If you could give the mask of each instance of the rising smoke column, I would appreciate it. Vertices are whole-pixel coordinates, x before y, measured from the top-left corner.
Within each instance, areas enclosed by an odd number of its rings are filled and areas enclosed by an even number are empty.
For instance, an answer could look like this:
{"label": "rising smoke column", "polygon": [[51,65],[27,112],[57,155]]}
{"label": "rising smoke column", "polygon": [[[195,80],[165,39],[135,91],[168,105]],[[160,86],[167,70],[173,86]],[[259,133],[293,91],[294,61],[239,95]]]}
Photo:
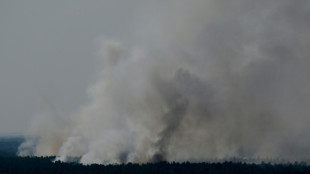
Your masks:
{"label": "rising smoke column", "polygon": [[146,20],[139,21],[145,26],[138,29],[142,36],[137,41],[135,47],[123,46],[121,41],[104,40],[102,52],[103,61],[101,78],[89,88],[90,103],[71,116],[54,117],[51,113],[38,117],[32,125],[27,139],[19,148],[19,155],[34,155],[38,156],[56,155],[58,160],[69,161],[71,157],[79,157],[81,163],[87,164],[92,163],[153,162],[162,160],[191,161],[202,161],[214,158],[283,158],[289,160],[302,160],[309,159],[310,151],[309,126],[310,82],[308,78],[310,74],[309,64],[310,26],[309,18],[310,2],[305,0],[295,1],[289,0],[269,1],[225,0],[193,1],[174,0],[167,2],[155,2],[145,9]]}

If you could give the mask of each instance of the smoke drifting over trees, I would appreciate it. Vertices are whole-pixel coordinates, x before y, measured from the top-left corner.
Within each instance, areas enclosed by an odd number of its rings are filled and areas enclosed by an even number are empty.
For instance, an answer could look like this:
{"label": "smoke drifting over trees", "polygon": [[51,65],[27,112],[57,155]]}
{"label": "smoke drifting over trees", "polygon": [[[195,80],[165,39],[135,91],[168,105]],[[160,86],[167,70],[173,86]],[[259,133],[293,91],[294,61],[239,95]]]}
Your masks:
{"label": "smoke drifting over trees", "polygon": [[66,161],[70,157],[80,157],[80,162],[85,164],[96,163],[146,162],[163,160],[174,161],[202,161],[213,158],[282,158],[290,160],[302,160],[309,159],[310,151],[309,125],[310,103],[310,57],[310,2],[306,0],[264,0],[260,1],[234,0],[229,1],[221,0],[172,0],[165,2],[152,2],[141,5],[141,19],[133,19],[139,37],[134,45],[123,44],[122,41],[105,40],[101,51],[103,60],[101,77],[89,88],[90,103],[71,116],[55,117],[47,115],[36,118],[30,128],[28,138],[19,148],[19,156],[34,155],[39,156],[56,155],[58,160]]}

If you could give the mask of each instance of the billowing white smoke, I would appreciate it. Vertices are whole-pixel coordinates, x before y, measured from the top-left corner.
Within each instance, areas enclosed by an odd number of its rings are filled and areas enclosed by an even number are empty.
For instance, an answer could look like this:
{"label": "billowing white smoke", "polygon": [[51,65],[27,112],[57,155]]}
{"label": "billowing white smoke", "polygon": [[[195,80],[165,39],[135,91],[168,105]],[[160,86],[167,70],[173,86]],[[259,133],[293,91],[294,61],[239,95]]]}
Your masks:
{"label": "billowing white smoke", "polygon": [[19,156],[34,155],[38,156],[57,155],[57,160],[68,161],[73,157],[78,158],[83,164],[96,163],[146,162],[164,160],[189,161],[201,161],[213,158],[247,157],[252,158],[282,158],[290,160],[302,160],[309,159],[310,151],[309,125],[310,121],[310,79],[310,23],[309,19],[310,4],[307,0],[293,1],[286,0],[262,1],[234,0],[230,1],[219,0],[198,1],[173,0],[168,2],[160,2],[152,4],[153,12],[145,15],[147,19],[142,27],[139,41],[143,47],[127,48],[117,41],[105,41],[102,52],[103,60],[101,79],[89,89],[91,103],[72,116],[56,117],[47,115],[38,117],[32,127],[28,138],[19,148]]}

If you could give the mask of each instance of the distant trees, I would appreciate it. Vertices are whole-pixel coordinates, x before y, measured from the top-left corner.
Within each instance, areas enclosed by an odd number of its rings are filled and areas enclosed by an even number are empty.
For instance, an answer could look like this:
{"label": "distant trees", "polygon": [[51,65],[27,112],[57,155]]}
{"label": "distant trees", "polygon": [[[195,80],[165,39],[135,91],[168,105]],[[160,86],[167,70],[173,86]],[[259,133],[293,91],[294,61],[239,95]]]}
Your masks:
{"label": "distant trees", "polygon": [[0,156],[15,156],[19,145],[24,141],[24,138],[22,137],[0,137]]}
{"label": "distant trees", "polygon": [[238,174],[242,173],[247,174],[271,174],[310,173],[310,166],[308,166],[304,163],[272,164],[268,163],[254,164],[249,164],[238,162],[208,163],[193,163],[185,162],[187,163],[166,162],[139,164],[127,163],[129,164],[101,165],[96,164],[90,165],[84,165],[76,163],[64,163],[59,161],[53,162],[54,157],[6,157],[2,156],[0,159],[0,173],[47,173],[45,174],[53,173],[75,173],[73,174],[86,173],[125,174],[180,174],[211,174],[215,173],[220,174]]}
{"label": "distant trees", "polygon": [[285,174],[296,173],[301,174],[306,173],[310,173],[310,166],[303,162],[299,162],[282,164],[274,164],[262,162],[261,164],[255,164],[239,162],[231,158],[230,162],[198,163],[192,163],[186,162],[182,163],[172,162],[166,162],[139,164],[127,163],[129,164],[101,165],[96,164],[90,165],[84,165],[76,163],[64,163],[59,161],[55,162],[52,162],[56,157],[17,157],[16,154],[18,147],[23,140],[23,137],[14,137],[6,138],[0,137],[0,174],[5,174],[13,173],[11,174],[25,173],[60,174],[65,173],[82,174],[86,173],[91,174],[95,173],[112,174],[216,174]]}

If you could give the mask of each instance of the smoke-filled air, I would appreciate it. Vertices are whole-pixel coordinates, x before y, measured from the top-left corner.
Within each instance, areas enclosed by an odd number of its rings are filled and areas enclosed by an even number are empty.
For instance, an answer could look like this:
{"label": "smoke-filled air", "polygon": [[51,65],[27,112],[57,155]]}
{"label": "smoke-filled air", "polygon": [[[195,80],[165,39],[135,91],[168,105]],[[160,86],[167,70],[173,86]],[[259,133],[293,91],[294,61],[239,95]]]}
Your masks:
{"label": "smoke-filled air", "polygon": [[[268,159],[309,160],[310,154],[310,30],[310,0],[177,0],[161,1],[157,0],[138,4],[140,10],[137,19],[132,19],[135,40],[127,41],[105,35],[99,52],[101,57],[101,68],[96,83],[88,85],[89,103],[70,115],[54,116],[52,112],[36,116],[27,133],[25,142],[20,145],[18,155],[23,156],[56,156],[56,160],[69,161],[73,158],[84,164],[98,163],[102,164],[131,162],[138,163],[155,162],[164,160],[171,161],[206,161],[211,159],[250,158]],[[129,30],[124,26],[123,31]]]}

